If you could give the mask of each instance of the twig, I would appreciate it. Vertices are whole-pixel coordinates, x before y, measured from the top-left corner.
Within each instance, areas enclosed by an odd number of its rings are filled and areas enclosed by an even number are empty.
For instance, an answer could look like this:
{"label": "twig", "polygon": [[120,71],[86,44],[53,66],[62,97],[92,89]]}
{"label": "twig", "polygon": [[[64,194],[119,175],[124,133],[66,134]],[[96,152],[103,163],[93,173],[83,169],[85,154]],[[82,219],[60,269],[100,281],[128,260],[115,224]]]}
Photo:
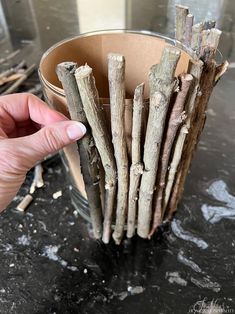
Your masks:
{"label": "twig", "polygon": [[11,67],[11,68],[4,71],[0,73],[0,79],[2,79],[9,76],[14,73],[16,73],[24,67],[25,67],[26,63],[25,59],[24,61],[23,59],[19,64],[14,67]]}
{"label": "twig", "polygon": [[229,65],[228,61],[224,61],[224,62],[216,67],[215,79],[215,83],[213,84],[217,84],[217,83],[223,75],[227,70],[229,66]]}
{"label": "twig", "polygon": [[214,28],[210,30],[206,30],[202,31],[202,41],[200,51],[200,58],[205,62],[207,62],[211,60],[215,57],[216,51],[218,47],[220,37],[222,32],[219,30]]}
{"label": "twig", "polygon": [[35,71],[36,65],[34,64],[29,67],[29,68],[25,70],[20,78],[6,90],[1,94],[4,95],[10,94],[16,91],[23,82]]}
{"label": "twig", "polygon": [[191,126],[189,134],[184,150],[179,172],[181,175],[180,179],[176,179],[179,183],[177,192],[174,193],[175,196],[171,198],[168,208],[168,216],[175,211],[179,200],[183,192],[185,180],[191,163],[192,158],[202,130],[205,122],[206,114],[206,109],[214,84],[216,64],[214,60],[204,65],[203,71],[201,76],[200,83],[201,93],[197,97],[195,101],[195,109],[192,117],[190,122]]}
{"label": "twig", "polygon": [[189,14],[186,16],[185,29],[184,43],[186,47],[190,47],[191,43],[192,35],[192,29],[194,18],[195,17],[191,14]]}
{"label": "twig", "polygon": [[189,13],[188,7],[181,5],[176,5],[176,18],[175,23],[176,27],[175,36],[176,40],[182,43],[184,43],[185,39],[186,21],[186,18]]}
{"label": "twig", "polygon": [[36,165],[34,169],[34,178],[30,188],[30,194],[33,194],[35,192],[36,188],[40,188],[45,185],[44,184],[44,183],[42,175],[43,171],[43,167],[42,167],[41,163],[40,163]]}
{"label": "twig", "polygon": [[81,168],[85,185],[88,201],[90,209],[90,213],[94,236],[96,239],[100,239],[102,234],[102,212],[100,196],[99,185],[99,169],[98,165],[99,161],[99,158],[89,126],[83,109],[81,100],[76,81],[74,74],[77,66],[75,62],[63,62],[58,65],[56,70],[58,78],[61,82],[66,96],[69,112],[72,119],[78,121],[82,122],[87,127],[87,132],[85,136],[77,142],[80,158],[81,164]]}
{"label": "twig", "polygon": [[101,107],[99,107],[99,97],[98,92],[95,85],[95,80],[92,73],[92,69],[87,65],[79,67],[75,72],[75,75],[83,106],[88,122],[91,127],[96,146],[99,152],[104,169],[105,173],[105,190],[106,188],[105,197],[104,219],[103,228],[103,235],[102,239],[104,243],[109,243],[110,238],[112,218],[114,206],[115,197],[116,193],[116,185],[117,177],[116,167],[111,139],[109,136],[107,128],[105,122],[104,114]]}
{"label": "twig", "polygon": [[11,76],[1,78],[0,81],[0,86],[5,84],[6,83],[15,81],[20,79],[23,75],[24,74],[18,73],[14,73],[10,75]]}
{"label": "twig", "polygon": [[161,59],[160,64],[151,67],[149,80],[150,84],[150,107],[144,149],[144,172],[141,179],[139,203],[138,224],[137,233],[143,238],[148,238],[152,211],[152,202],[155,185],[160,149],[163,133],[166,115],[172,93],[176,86],[176,82],[174,78],[175,69],[180,56],[180,50],[173,47],[166,47],[163,52]]}
{"label": "twig", "polygon": [[23,198],[23,200],[17,205],[16,209],[22,212],[24,212],[32,201],[33,199],[32,195],[28,194]]}
{"label": "twig", "polygon": [[3,64],[12,59],[17,55],[20,53],[20,49],[19,49],[15,51],[14,51],[7,56],[8,57],[2,58],[0,60],[0,65]]}
{"label": "twig", "polygon": [[116,220],[113,238],[116,244],[120,244],[123,234],[127,208],[128,192],[128,164],[127,149],[125,135],[124,121],[125,99],[125,61],[124,56],[117,54],[108,54],[108,72],[109,88],[110,98],[111,120],[112,137],[117,167],[118,175],[118,188],[117,199]]}
{"label": "twig", "polygon": [[192,26],[192,32],[191,45],[191,49],[195,51],[198,56],[200,52],[201,42],[201,35],[203,28],[203,23],[201,22]]}
{"label": "twig", "polygon": [[164,214],[164,204],[162,204],[163,196],[163,192],[165,187],[166,177],[172,146],[174,142],[176,134],[180,125],[184,122],[185,118],[185,114],[183,111],[186,100],[190,86],[193,80],[192,75],[188,74],[184,74],[180,76],[181,87],[180,85],[180,90],[177,94],[170,116],[167,127],[167,130],[163,148],[159,170],[159,173],[157,182],[156,199],[156,203],[154,213],[153,223],[151,231],[149,235],[150,238],[162,221]]}
{"label": "twig", "polygon": [[141,145],[141,133],[142,113],[144,98],[144,82],[136,87],[134,95],[133,111],[132,128],[132,164],[130,170],[130,183],[129,188],[128,211],[127,237],[132,238],[135,232],[136,220],[136,214],[138,195],[137,197],[138,192],[139,184],[141,176],[143,172],[143,165],[141,162],[140,143]]}
{"label": "twig", "polygon": [[[163,211],[166,212],[166,207],[167,207],[171,192],[176,173],[177,172],[177,176],[179,175],[179,171],[177,171],[178,167],[181,160],[182,152],[188,130],[192,131],[192,127],[191,122],[194,112],[196,112],[195,105],[195,100],[199,92],[199,83],[203,69],[203,62],[199,60],[199,61],[195,63],[191,63],[189,71],[192,76],[193,76],[194,80],[192,84],[190,96],[187,103],[185,107],[186,115],[187,117],[185,123],[181,128],[176,142],[170,167],[167,180],[167,184],[165,190],[164,202],[163,206]],[[177,186],[174,186],[174,192],[176,188],[177,190]],[[174,204],[174,200],[172,198],[172,204]],[[182,163],[183,165],[183,160]]]}
{"label": "twig", "polygon": [[[166,211],[168,220],[171,217],[177,206],[177,202],[176,202],[179,191],[179,182],[181,178],[181,171],[182,167],[179,168],[180,163],[183,164],[184,160],[182,159],[183,151],[184,146],[186,137],[188,134],[188,128],[186,124],[184,124],[180,129],[180,131],[176,141],[173,157],[171,162],[167,180],[167,184],[165,192],[165,200],[164,211]],[[174,187],[173,192],[172,189],[173,184],[174,182]],[[171,198],[170,197],[171,191],[172,193]],[[168,203],[169,200],[169,205]],[[176,175],[176,179],[175,178]]]}
{"label": "twig", "polygon": [[206,30],[210,29],[215,28],[216,22],[217,21],[211,20],[207,20],[209,21],[205,21],[203,24],[203,29]]}

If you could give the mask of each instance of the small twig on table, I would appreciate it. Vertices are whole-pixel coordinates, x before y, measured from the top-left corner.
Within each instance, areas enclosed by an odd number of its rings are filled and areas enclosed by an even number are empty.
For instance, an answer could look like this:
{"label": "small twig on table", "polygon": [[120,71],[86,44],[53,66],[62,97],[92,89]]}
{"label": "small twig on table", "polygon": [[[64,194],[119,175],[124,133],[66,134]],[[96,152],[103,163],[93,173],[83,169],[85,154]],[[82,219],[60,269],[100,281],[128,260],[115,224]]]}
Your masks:
{"label": "small twig on table", "polygon": [[0,65],[5,63],[12,59],[17,55],[20,53],[20,49],[17,50],[11,53],[7,56],[3,58],[0,59]]}
{"label": "small twig on table", "polygon": [[2,79],[11,75],[11,74],[19,72],[24,66],[25,68],[26,62],[25,60],[22,60],[19,64],[14,67],[11,67],[11,68],[4,71],[0,73],[0,79]]}
{"label": "small twig on table", "polygon": [[1,86],[9,82],[12,82],[20,79],[21,77],[22,79],[23,74],[19,73],[16,73],[12,74],[10,76],[1,78],[0,81],[0,86]]}
{"label": "small twig on table", "polygon": [[16,91],[25,80],[35,71],[36,65],[34,64],[32,65],[22,73],[22,76],[6,90],[1,94],[4,95],[10,94]]}
{"label": "small twig on table", "polygon": [[155,186],[157,170],[158,170],[158,163],[165,122],[167,112],[171,96],[176,86],[177,79],[175,80],[174,75],[177,63],[180,57],[180,50],[173,47],[165,47],[159,64],[152,66],[149,77],[150,85],[150,102],[149,115],[144,147],[144,155],[143,159],[144,163],[144,172],[141,179],[139,203],[138,222],[138,226],[137,231],[139,236],[143,238],[147,238],[149,233],[151,217],[152,217],[152,203]]}
{"label": "small twig on table", "polygon": [[159,225],[161,224],[164,214],[163,194],[165,186],[166,180],[166,176],[172,147],[179,127],[184,121],[186,117],[184,112],[183,112],[186,101],[187,100],[188,92],[193,80],[193,76],[189,74],[184,74],[180,76],[180,90],[177,94],[168,122],[166,136],[164,141],[159,170],[157,180],[156,199],[156,203],[154,212],[152,228],[149,237],[151,237]]}
{"label": "small twig on table", "polygon": [[104,243],[109,243],[111,231],[111,226],[113,214],[115,198],[116,194],[116,186],[117,176],[116,165],[113,153],[113,149],[111,139],[109,135],[106,123],[102,106],[99,105],[99,97],[98,92],[95,85],[95,80],[92,73],[92,69],[87,65],[79,67],[75,72],[75,75],[84,110],[88,121],[91,127],[96,146],[99,152],[105,173],[105,202],[104,213],[103,234],[102,239]]}
{"label": "small twig on table", "polygon": [[23,198],[23,200],[17,205],[16,209],[22,212],[24,212],[32,201],[33,199],[32,195],[28,194]]}
{"label": "small twig on table", "polygon": [[76,81],[74,74],[77,67],[77,64],[73,62],[64,62],[57,65],[56,73],[62,84],[64,90],[71,119],[81,122],[87,127],[87,131],[84,137],[77,142],[81,165],[81,169],[85,185],[88,201],[90,208],[90,213],[94,236],[96,239],[100,239],[102,234],[102,211],[99,186],[99,158],[87,119],[85,114]]}
{"label": "small twig on table", "polygon": [[36,165],[34,169],[34,178],[30,188],[30,194],[33,194],[35,192],[36,188],[40,188],[44,186],[44,183],[42,175],[43,171],[43,168],[41,163],[40,163]]}
{"label": "small twig on table", "polygon": [[133,109],[132,130],[132,164],[130,170],[129,198],[128,203],[128,214],[127,233],[127,237],[129,238],[133,237],[135,233],[136,221],[136,214],[138,199],[138,191],[140,179],[143,172],[143,165],[141,161],[141,152],[140,148],[141,140],[141,134],[142,112],[144,100],[144,82],[136,87],[134,95]]}
{"label": "small twig on table", "polygon": [[111,118],[112,140],[113,142],[118,174],[118,185],[117,200],[116,219],[115,228],[113,234],[113,238],[116,244],[120,244],[122,237],[123,237],[125,221],[127,209],[128,193],[128,165],[127,148],[125,136],[124,118],[125,102],[125,61],[124,56],[117,54],[112,54],[112,53],[108,55],[108,76],[109,84],[110,102]]}

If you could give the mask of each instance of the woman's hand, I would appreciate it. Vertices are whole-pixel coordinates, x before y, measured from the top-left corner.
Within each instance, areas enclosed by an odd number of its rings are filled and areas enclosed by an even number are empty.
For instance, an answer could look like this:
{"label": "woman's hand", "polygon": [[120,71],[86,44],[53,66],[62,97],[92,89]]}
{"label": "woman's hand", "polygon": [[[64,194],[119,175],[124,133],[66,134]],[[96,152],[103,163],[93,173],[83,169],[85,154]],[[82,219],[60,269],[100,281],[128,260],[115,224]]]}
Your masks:
{"label": "woman's hand", "polygon": [[25,93],[15,94],[0,97],[0,212],[6,207],[15,195],[24,181],[27,171],[35,165],[39,161],[48,155],[57,151],[65,146],[74,142],[79,139],[85,134],[86,130],[84,125],[78,122],[68,120],[65,116],[51,109],[42,101],[33,95]]}

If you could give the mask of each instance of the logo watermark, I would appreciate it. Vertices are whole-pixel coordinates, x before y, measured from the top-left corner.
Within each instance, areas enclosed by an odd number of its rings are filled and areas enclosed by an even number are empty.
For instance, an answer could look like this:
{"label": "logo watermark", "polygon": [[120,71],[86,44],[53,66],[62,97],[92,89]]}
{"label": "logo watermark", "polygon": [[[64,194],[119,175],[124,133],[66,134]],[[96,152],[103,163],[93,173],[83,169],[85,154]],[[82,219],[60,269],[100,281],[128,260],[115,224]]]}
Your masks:
{"label": "logo watermark", "polygon": [[202,299],[204,300],[200,300],[193,304],[189,310],[189,313],[196,314],[196,313],[205,314],[224,314],[228,313],[230,314],[234,313],[235,314],[235,310],[233,309],[229,306],[223,303],[219,303],[219,301],[217,300],[207,300],[207,298]]}

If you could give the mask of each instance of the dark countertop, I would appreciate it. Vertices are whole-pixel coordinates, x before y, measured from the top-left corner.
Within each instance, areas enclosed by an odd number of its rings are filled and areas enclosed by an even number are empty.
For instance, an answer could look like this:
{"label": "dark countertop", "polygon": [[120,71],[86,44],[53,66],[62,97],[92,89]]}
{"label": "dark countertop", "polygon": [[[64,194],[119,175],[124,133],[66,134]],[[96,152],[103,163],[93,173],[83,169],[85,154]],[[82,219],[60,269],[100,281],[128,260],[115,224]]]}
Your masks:
{"label": "dark countertop", "polygon": [[[181,3],[190,5],[191,11],[201,18],[215,16],[224,31],[220,50],[231,63],[228,71],[216,87],[210,100],[207,122],[186,183],[185,193],[172,224],[160,232],[149,242],[136,237],[131,243],[126,241],[119,248],[112,244],[107,246],[93,240],[89,235],[89,225],[79,216],[70,203],[69,190],[69,183],[64,180],[65,171],[58,156],[43,163],[45,187],[36,191],[34,195],[34,201],[24,214],[13,209],[23,195],[27,193],[32,177],[32,171],[28,176],[18,195],[6,211],[0,217],[0,313],[28,314],[61,313],[126,313],[159,313],[198,313],[203,306],[212,302],[217,309],[216,313],[235,313],[235,276],[234,272],[235,258],[235,163],[234,159],[235,139],[235,110],[234,27],[235,5],[233,1],[207,1],[205,6],[198,5],[199,1],[188,0]],[[4,11],[0,5],[1,16],[5,16],[6,24],[2,18],[1,45],[1,55],[21,47],[23,55],[27,57],[28,62],[37,62],[44,51],[58,40],[83,32],[105,28],[122,28],[145,29],[161,32],[171,36],[173,31],[173,4],[180,1],[110,1],[112,5],[100,0],[99,8],[91,1],[17,1],[2,1]],[[53,193],[62,190],[62,196],[53,200]],[[100,10],[106,18],[101,18]]]}

